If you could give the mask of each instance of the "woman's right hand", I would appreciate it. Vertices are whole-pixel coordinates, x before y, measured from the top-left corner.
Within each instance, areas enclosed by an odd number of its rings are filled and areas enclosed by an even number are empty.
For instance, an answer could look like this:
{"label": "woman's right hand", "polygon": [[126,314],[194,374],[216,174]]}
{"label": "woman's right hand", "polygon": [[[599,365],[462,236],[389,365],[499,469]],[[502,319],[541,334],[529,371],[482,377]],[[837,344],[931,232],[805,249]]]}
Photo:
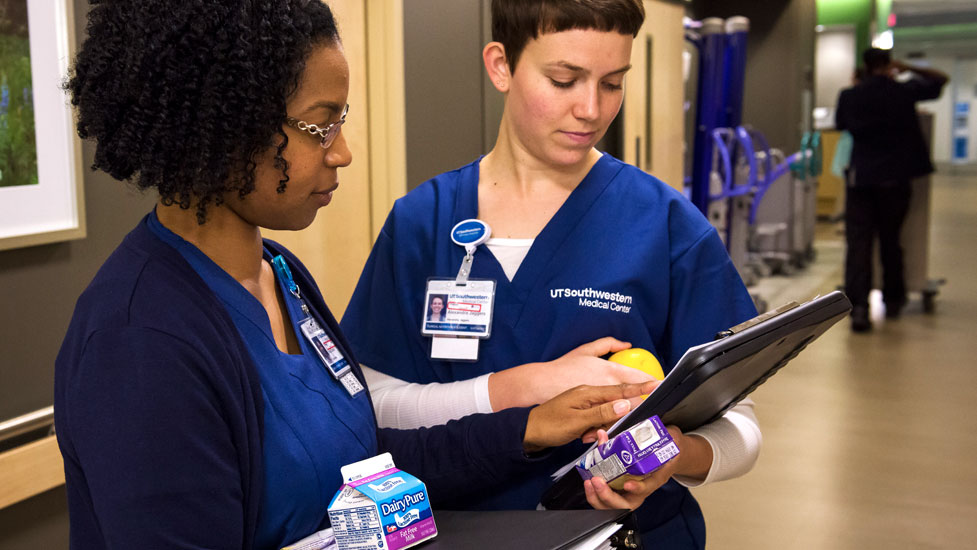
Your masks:
{"label": "woman's right hand", "polygon": [[580,346],[552,361],[526,364],[494,373],[488,378],[489,394],[493,410],[498,411],[506,408],[531,406],[545,402],[571,388],[582,385],[602,386],[643,383],[654,379],[640,370],[601,359],[601,356],[630,348],[631,344],[611,337],[605,337]]}
{"label": "woman's right hand", "polygon": [[[638,384],[620,384],[612,386],[577,386],[532,409],[529,414],[524,435],[523,445],[525,452],[537,452],[546,448],[560,446],[580,438],[586,444],[597,440],[601,429],[607,429],[632,409],[635,400],[651,392],[658,384],[657,380]],[[617,502],[606,497],[603,501]]]}

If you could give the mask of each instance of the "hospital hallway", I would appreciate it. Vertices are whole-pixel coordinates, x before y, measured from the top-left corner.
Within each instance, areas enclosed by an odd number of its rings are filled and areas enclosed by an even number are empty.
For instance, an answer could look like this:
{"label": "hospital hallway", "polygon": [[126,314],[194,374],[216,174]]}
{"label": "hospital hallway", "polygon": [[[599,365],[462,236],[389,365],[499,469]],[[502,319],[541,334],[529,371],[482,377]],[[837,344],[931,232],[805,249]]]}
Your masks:
{"label": "hospital hallway", "polygon": [[[753,549],[874,549],[977,548],[977,316],[977,169],[943,167],[933,176],[929,268],[929,277],[947,279],[936,299],[935,313],[924,313],[919,293],[912,293],[901,318],[888,321],[878,314],[881,298],[873,291],[873,331],[862,334],[852,333],[845,318],[754,393],[764,444],[755,469],[744,477],[694,490],[707,520],[707,548],[724,550]],[[843,236],[838,225],[823,224],[816,243],[819,258],[806,272],[765,282],[775,293],[769,307],[833,290],[842,283]]]}

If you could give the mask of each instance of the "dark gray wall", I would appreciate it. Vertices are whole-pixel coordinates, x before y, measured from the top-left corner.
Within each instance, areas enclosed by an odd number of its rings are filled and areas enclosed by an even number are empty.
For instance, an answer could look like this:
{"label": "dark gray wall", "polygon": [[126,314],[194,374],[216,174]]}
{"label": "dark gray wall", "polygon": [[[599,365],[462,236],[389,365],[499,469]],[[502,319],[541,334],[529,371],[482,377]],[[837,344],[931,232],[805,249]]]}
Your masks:
{"label": "dark gray wall", "polygon": [[68,521],[66,497],[63,486],[44,493],[0,511],[0,550],[22,550],[28,548],[59,550],[68,550]]}
{"label": "dark gray wall", "polygon": [[743,113],[743,120],[764,132],[771,146],[782,148],[789,154],[798,149],[806,121],[811,116],[803,102],[804,90],[813,90],[814,38],[816,22],[816,0],[693,0],[692,11],[695,18],[714,17],[725,18],[736,15],[748,16],[751,24],[747,49],[747,66]]}
{"label": "dark gray wall", "polygon": [[54,360],[68,324],[76,300],[101,264],[122,238],[153,205],[153,196],[144,195],[101,173],[93,173],[86,168],[92,164],[92,147],[84,145],[84,188],[88,237],[84,239],[0,252],[0,331],[3,341],[0,365],[0,420],[7,419],[51,405]]}
{"label": "dark gray wall", "polygon": [[501,114],[502,96],[491,87],[485,75],[481,58],[482,47],[490,40],[488,1],[428,0],[410,0],[404,4],[405,78],[407,177],[408,189],[412,189],[429,178],[468,163],[489,150],[494,143]]}
{"label": "dark gray wall", "polygon": [[[101,264],[123,237],[153,205],[155,197],[142,195],[101,173],[92,173],[86,168],[92,164],[92,147],[84,146],[84,189],[88,235],[85,239],[0,252],[0,343],[0,421],[51,405],[53,401],[53,364],[76,300]],[[0,550],[31,548],[68,548],[67,508],[62,486],[0,511]],[[83,37],[87,0],[74,0],[76,36]]]}

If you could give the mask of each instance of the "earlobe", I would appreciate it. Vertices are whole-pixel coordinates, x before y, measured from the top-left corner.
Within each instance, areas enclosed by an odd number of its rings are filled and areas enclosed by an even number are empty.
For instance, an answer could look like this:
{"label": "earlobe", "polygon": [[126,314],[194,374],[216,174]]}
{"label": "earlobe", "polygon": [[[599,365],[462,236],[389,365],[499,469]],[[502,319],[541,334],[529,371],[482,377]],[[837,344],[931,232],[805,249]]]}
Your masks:
{"label": "earlobe", "polygon": [[499,92],[506,93],[508,89],[510,74],[509,68],[506,57],[504,46],[498,42],[490,42],[483,50],[483,60],[487,74],[489,78]]}

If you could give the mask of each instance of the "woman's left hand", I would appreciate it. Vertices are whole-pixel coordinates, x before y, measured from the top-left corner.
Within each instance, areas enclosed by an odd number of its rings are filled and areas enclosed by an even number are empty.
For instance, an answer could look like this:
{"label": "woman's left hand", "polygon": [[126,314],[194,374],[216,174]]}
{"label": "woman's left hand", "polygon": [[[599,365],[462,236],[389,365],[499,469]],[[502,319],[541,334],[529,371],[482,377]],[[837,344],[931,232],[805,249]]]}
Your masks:
{"label": "woman's left hand", "polygon": [[[584,481],[584,488],[587,501],[594,509],[637,509],[649,495],[667,482],[674,474],[704,479],[708,473],[712,462],[712,447],[705,439],[695,435],[687,436],[673,425],[666,428],[681,452],[645,478],[628,480],[624,483],[622,491],[616,491],[609,486],[606,481],[599,477]],[[598,445],[603,444],[609,439],[605,430],[598,430]]]}

